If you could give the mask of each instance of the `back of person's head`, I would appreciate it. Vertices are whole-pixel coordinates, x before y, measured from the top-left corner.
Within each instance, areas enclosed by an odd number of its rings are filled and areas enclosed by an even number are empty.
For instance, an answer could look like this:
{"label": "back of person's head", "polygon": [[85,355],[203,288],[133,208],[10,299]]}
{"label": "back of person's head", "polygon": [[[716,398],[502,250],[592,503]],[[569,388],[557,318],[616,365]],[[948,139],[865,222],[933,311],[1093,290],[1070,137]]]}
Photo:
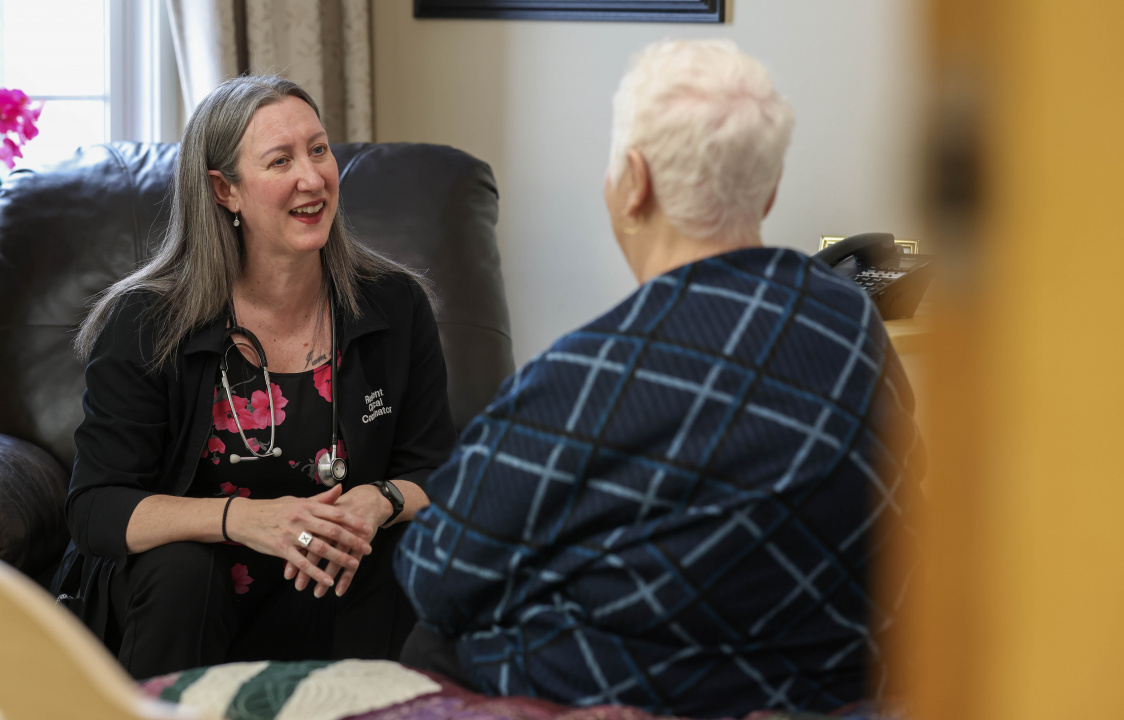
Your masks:
{"label": "back of person's head", "polygon": [[779,179],[794,120],[790,105],[775,91],[765,68],[755,59],[744,54],[729,40],[665,41],[652,44],[635,56],[614,97],[614,123],[608,175],[614,186],[621,179],[629,149],[637,148],[648,164],[654,195],[669,222],[683,235],[700,238],[722,237],[733,246],[758,242],[762,218]]}

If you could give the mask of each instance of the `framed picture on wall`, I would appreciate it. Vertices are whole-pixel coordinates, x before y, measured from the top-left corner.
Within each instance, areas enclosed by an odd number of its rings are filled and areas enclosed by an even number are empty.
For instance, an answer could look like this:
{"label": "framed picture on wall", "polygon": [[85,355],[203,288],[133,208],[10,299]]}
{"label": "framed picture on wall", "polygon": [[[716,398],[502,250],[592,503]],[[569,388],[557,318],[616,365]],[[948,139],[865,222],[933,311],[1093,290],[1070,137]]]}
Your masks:
{"label": "framed picture on wall", "polygon": [[544,20],[722,23],[725,18],[725,0],[414,0],[414,17],[421,18],[521,19]]}

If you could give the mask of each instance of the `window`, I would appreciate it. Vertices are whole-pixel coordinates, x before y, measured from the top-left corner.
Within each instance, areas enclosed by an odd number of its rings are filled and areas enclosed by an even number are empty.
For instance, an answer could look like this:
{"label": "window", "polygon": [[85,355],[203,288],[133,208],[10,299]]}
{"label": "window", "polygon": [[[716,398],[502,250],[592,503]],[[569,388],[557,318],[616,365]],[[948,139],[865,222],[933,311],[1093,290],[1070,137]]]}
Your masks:
{"label": "window", "polygon": [[[0,0],[0,87],[19,88],[44,106],[38,124],[40,134],[20,150],[25,154],[16,167],[56,162],[70,156],[78,146],[118,140],[177,140],[179,103],[173,50],[163,0]],[[0,164],[0,178],[8,169]]]}

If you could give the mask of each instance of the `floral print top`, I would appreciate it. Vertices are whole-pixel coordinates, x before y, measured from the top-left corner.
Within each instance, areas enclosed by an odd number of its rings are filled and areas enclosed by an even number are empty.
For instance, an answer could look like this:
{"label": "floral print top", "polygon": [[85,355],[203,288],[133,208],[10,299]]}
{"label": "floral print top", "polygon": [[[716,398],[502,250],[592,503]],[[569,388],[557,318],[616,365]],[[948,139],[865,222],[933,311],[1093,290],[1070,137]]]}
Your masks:
{"label": "floral print top", "polygon": [[[188,495],[195,497],[228,497],[232,495],[257,499],[269,499],[287,496],[308,497],[326,490],[317,477],[316,464],[320,456],[330,451],[332,366],[326,362],[312,370],[298,373],[269,373],[276,428],[274,446],[282,449],[282,455],[254,459],[250,449],[261,452],[269,447],[271,429],[269,398],[266,394],[263,373],[239,353],[231,352],[228,373],[233,409],[219,378],[216,382],[212,410],[213,423]],[[266,572],[280,576],[279,560],[239,546],[232,569],[235,593],[245,595],[256,577]],[[347,454],[341,438],[336,455],[346,458]],[[247,438],[245,444],[239,434],[235,416]],[[233,455],[241,456],[241,463],[230,462]]]}

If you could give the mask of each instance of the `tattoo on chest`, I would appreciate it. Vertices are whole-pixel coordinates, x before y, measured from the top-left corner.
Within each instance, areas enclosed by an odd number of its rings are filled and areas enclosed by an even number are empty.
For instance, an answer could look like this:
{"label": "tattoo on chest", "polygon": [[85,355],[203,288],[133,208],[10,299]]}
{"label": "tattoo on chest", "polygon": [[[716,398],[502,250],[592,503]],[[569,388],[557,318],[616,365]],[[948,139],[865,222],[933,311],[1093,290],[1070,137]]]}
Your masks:
{"label": "tattoo on chest", "polygon": [[316,366],[323,362],[327,360],[327,355],[321,354],[313,360],[313,351],[310,351],[306,358],[306,362],[305,369],[308,369],[310,367]]}

